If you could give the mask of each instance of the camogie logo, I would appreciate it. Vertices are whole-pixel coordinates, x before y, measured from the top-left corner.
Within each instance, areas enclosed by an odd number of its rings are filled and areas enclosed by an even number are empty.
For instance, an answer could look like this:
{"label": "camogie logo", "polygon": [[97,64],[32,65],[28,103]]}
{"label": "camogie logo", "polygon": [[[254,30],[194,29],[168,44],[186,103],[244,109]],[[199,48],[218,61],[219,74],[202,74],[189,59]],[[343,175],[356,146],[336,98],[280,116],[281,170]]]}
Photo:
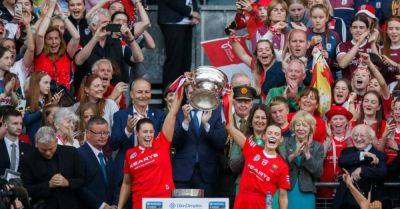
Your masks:
{"label": "camogie logo", "polygon": [[136,157],[137,155],[137,153],[135,152],[130,155],[130,159],[132,159]]}
{"label": "camogie logo", "polygon": [[253,161],[259,161],[261,157],[260,156],[259,154],[258,154],[254,156]]}

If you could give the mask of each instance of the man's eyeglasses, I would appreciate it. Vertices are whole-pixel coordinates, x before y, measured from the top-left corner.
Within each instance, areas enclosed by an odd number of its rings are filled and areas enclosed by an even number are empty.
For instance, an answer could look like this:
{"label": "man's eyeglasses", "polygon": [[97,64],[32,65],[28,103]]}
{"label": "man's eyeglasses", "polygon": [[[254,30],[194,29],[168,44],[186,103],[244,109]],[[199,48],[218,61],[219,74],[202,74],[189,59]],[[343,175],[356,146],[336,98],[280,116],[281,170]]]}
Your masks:
{"label": "man's eyeglasses", "polygon": [[106,137],[107,136],[108,137],[110,133],[109,131],[101,132],[95,132],[89,129],[89,131],[93,134],[97,136],[101,136]]}

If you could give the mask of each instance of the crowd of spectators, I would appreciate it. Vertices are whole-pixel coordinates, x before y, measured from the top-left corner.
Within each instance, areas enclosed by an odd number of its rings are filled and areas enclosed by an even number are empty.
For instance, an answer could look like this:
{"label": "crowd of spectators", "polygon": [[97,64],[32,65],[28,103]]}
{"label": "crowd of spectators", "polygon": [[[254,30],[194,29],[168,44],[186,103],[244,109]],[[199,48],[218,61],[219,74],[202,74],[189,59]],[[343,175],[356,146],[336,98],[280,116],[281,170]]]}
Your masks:
{"label": "crowd of spectators", "polygon": [[[171,197],[174,189],[201,189],[206,197],[228,197],[232,208],[316,209],[316,197],[333,199],[333,208],[342,209],[392,208],[396,206],[383,182],[400,180],[400,84],[400,0],[239,0],[234,3],[238,12],[225,29],[232,49],[238,58],[251,69],[253,81],[245,72],[234,74],[230,79],[231,89],[225,90],[230,102],[226,110],[221,104],[214,110],[199,110],[189,104],[196,87],[191,85],[192,47],[193,28],[201,22],[200,7],[198,0],[158,0],[158,21],[163,37],[166,57],[162,75],[165,109],[151,107],[152,93],[151,82],[135,72],[144,68],[142,47],[157,48],[149,31],[150,22],[145,3],[137,0],[3,0],[0,7],[0,176],[7,179],[18,178],[26,189],[32,205],[23,205],[17,198],[12,208],[57,209],[105,209],[142,208],[142,197]],[[332,104],[327,112],[319,112],[321,92],[312,86],[313,68],[313,56],[319,52],[328,64],[334,81],[331,88]],[[239,43],[236,34],[240,30],[246,31],[249,50]],[[171,85],[181,74],[186,77],[182,92]],[[317,187],[316,182],[338,182],[338,187]]]}

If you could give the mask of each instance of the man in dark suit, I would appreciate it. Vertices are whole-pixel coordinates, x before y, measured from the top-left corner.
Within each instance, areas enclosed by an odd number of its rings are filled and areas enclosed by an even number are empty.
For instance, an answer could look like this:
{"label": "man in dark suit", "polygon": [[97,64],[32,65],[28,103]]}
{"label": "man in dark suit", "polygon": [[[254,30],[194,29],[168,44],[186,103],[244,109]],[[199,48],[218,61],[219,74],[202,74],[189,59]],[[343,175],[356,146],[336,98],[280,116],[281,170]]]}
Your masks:
{"label": "man in dark suit", "polygon": [[89,120],[86,131],[86,142],[78,150],[81,159],[83,172],[85,179],[85,183],[79,190],[80,197],[83,204],[82,208],[93,209],[107,209],[116,208],[114,204],[116,200],[113,197],[113,183],[111,162],[108,157],[104,155],[103,148],[107,143],[109,135],[109,130],[107,121],[101,117],[94,117]]}
{"label": "man in dark suit", "polygon": [[[176,188],[190,188],[203,189],[206,197],[210,197],[214,195],[217,178],[218,160],[218,153],[225,147],[225,143],[227,136],[221,117],[221,107],[219,107],[213,111],[202,111],[194,109],[187,103],[178,114],[173,142],[173,147],[175,148],[176,152],[173,158],[173,176]],[[192,91],[192,87],[188,85],[187,89],[188,99]]]}
{"label": "man in dark suit", "polygon": [[163,68],[163,83],[165,86],[172,82],[186,71],[189,71],[191,66],[192,48],[192,35],[193,26],[200,22],[200,15],[197,0],[163,0],[158,2],[158,23],[163,34],[166,53],[166,59]]}
{"label": "man in dark suit", "polygon": [[118,186],[122,183],[123,175],[123,168],[126,150],[137,145],[137,141],[134,132],[134,128],[138,120],[142,118],[148,118],[154,123],[155,135],[160,131],[166,114],[162,111],[148,106],[151,99],[151,83],[143,79],[136,79],[132,84],[130,95],[131,95],[133,105],[125,109],[117,111],[114,115],[113,124],[111,133],[110,144],[111,150],[118,151],[114,163],[114,168],[115,180]]}
{"label": "man in dark suit", "polygon": [[22,117],[21,113],[13,109],[7,112],[3,115],[3,119],[6,130],[5,137],[1,140],[0,145],[0,176],[4,174],[6,169],[9,169],[16,172],[20,172],[21,163],[23,160],[23,158],[34,150],[32,146],[21,141],[17,138],[21,135],[22,129]]}
{"label": "man in dark suit", "polygon": [[[383,188],[383,181],[387,173],[386,160],[386,155],[373,147],[372,142],[375,137],[374,131],[367,125],[361,124],[354,127],[351,134],[354,143],[354,147],[345,148],[342,152],[339,158],[339,166],[349,172],[352,180],[361,193],[366,197],[369,191],[371,191],[371,202],[375,200],[381,200]],[[340,186],[334,198],[334,209],[355,209],[360,208],[348,189],[345,182],[341,181]]]}
{"label": "man in dark suit", "polygon": [[78,152],[74,147],[57,145],[57,141],[54,129],[45,125],[39,129],[35,136],[36,145],[37,149],[25,157],[21,165],[21,175],[24,186],[27,190],[34,206],[45,209],[80,209],[77,194],[77,190],[84,182],[83,174],[81,170],[80,160]]}

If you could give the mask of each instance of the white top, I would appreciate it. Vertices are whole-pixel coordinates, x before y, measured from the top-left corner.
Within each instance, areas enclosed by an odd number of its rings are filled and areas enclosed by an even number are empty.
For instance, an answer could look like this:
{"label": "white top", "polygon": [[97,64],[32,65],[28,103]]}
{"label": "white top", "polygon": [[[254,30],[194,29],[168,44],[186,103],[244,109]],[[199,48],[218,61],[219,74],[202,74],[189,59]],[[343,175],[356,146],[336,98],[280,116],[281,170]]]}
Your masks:
{"label": "white top", "polygon": [[26,80],[29,75],[31,69],[26,67],[23,62],[23,58],[14,63],[14,65],[10,68],[10,72],[11,72],[17,75],[21,87],[22,95],[25,97],[24,87]]}
{"label": "white top", "polygon": [[[19,141],[18,139],[14,142],[5,137],[4,136],[4,140],[7,150],[10,161],[10,167],[11,165],[11,151],[12,149],[11,144],[13,144],[13,142],[16,146],[16,164],[15,171],[19,170],[18,169],[19,163]],[[4,175],[2,174],[0,174],[0,175]]]}
{"label": "white top", "polygon": [[[118,105],[116,104],[114,100],[108,99],[106,99],[104,110],[104,113],[102,117],[108,122],[109,129],[110,131],[113,124],[113,117],[114,113],[116,113],[119,109]],[[76,112],[80,104],[79,102],[77,103],[75,103],[72,107],[73,111]]]}
{"label": "white top", "polygon": [[57,144],[60,145],[71,146],[77,148],[81,147],[80,146],[79,141],[78,141],[75,139],[73,139],[72,143],[69,141],[64,144],[58,137],[57,140]]}

